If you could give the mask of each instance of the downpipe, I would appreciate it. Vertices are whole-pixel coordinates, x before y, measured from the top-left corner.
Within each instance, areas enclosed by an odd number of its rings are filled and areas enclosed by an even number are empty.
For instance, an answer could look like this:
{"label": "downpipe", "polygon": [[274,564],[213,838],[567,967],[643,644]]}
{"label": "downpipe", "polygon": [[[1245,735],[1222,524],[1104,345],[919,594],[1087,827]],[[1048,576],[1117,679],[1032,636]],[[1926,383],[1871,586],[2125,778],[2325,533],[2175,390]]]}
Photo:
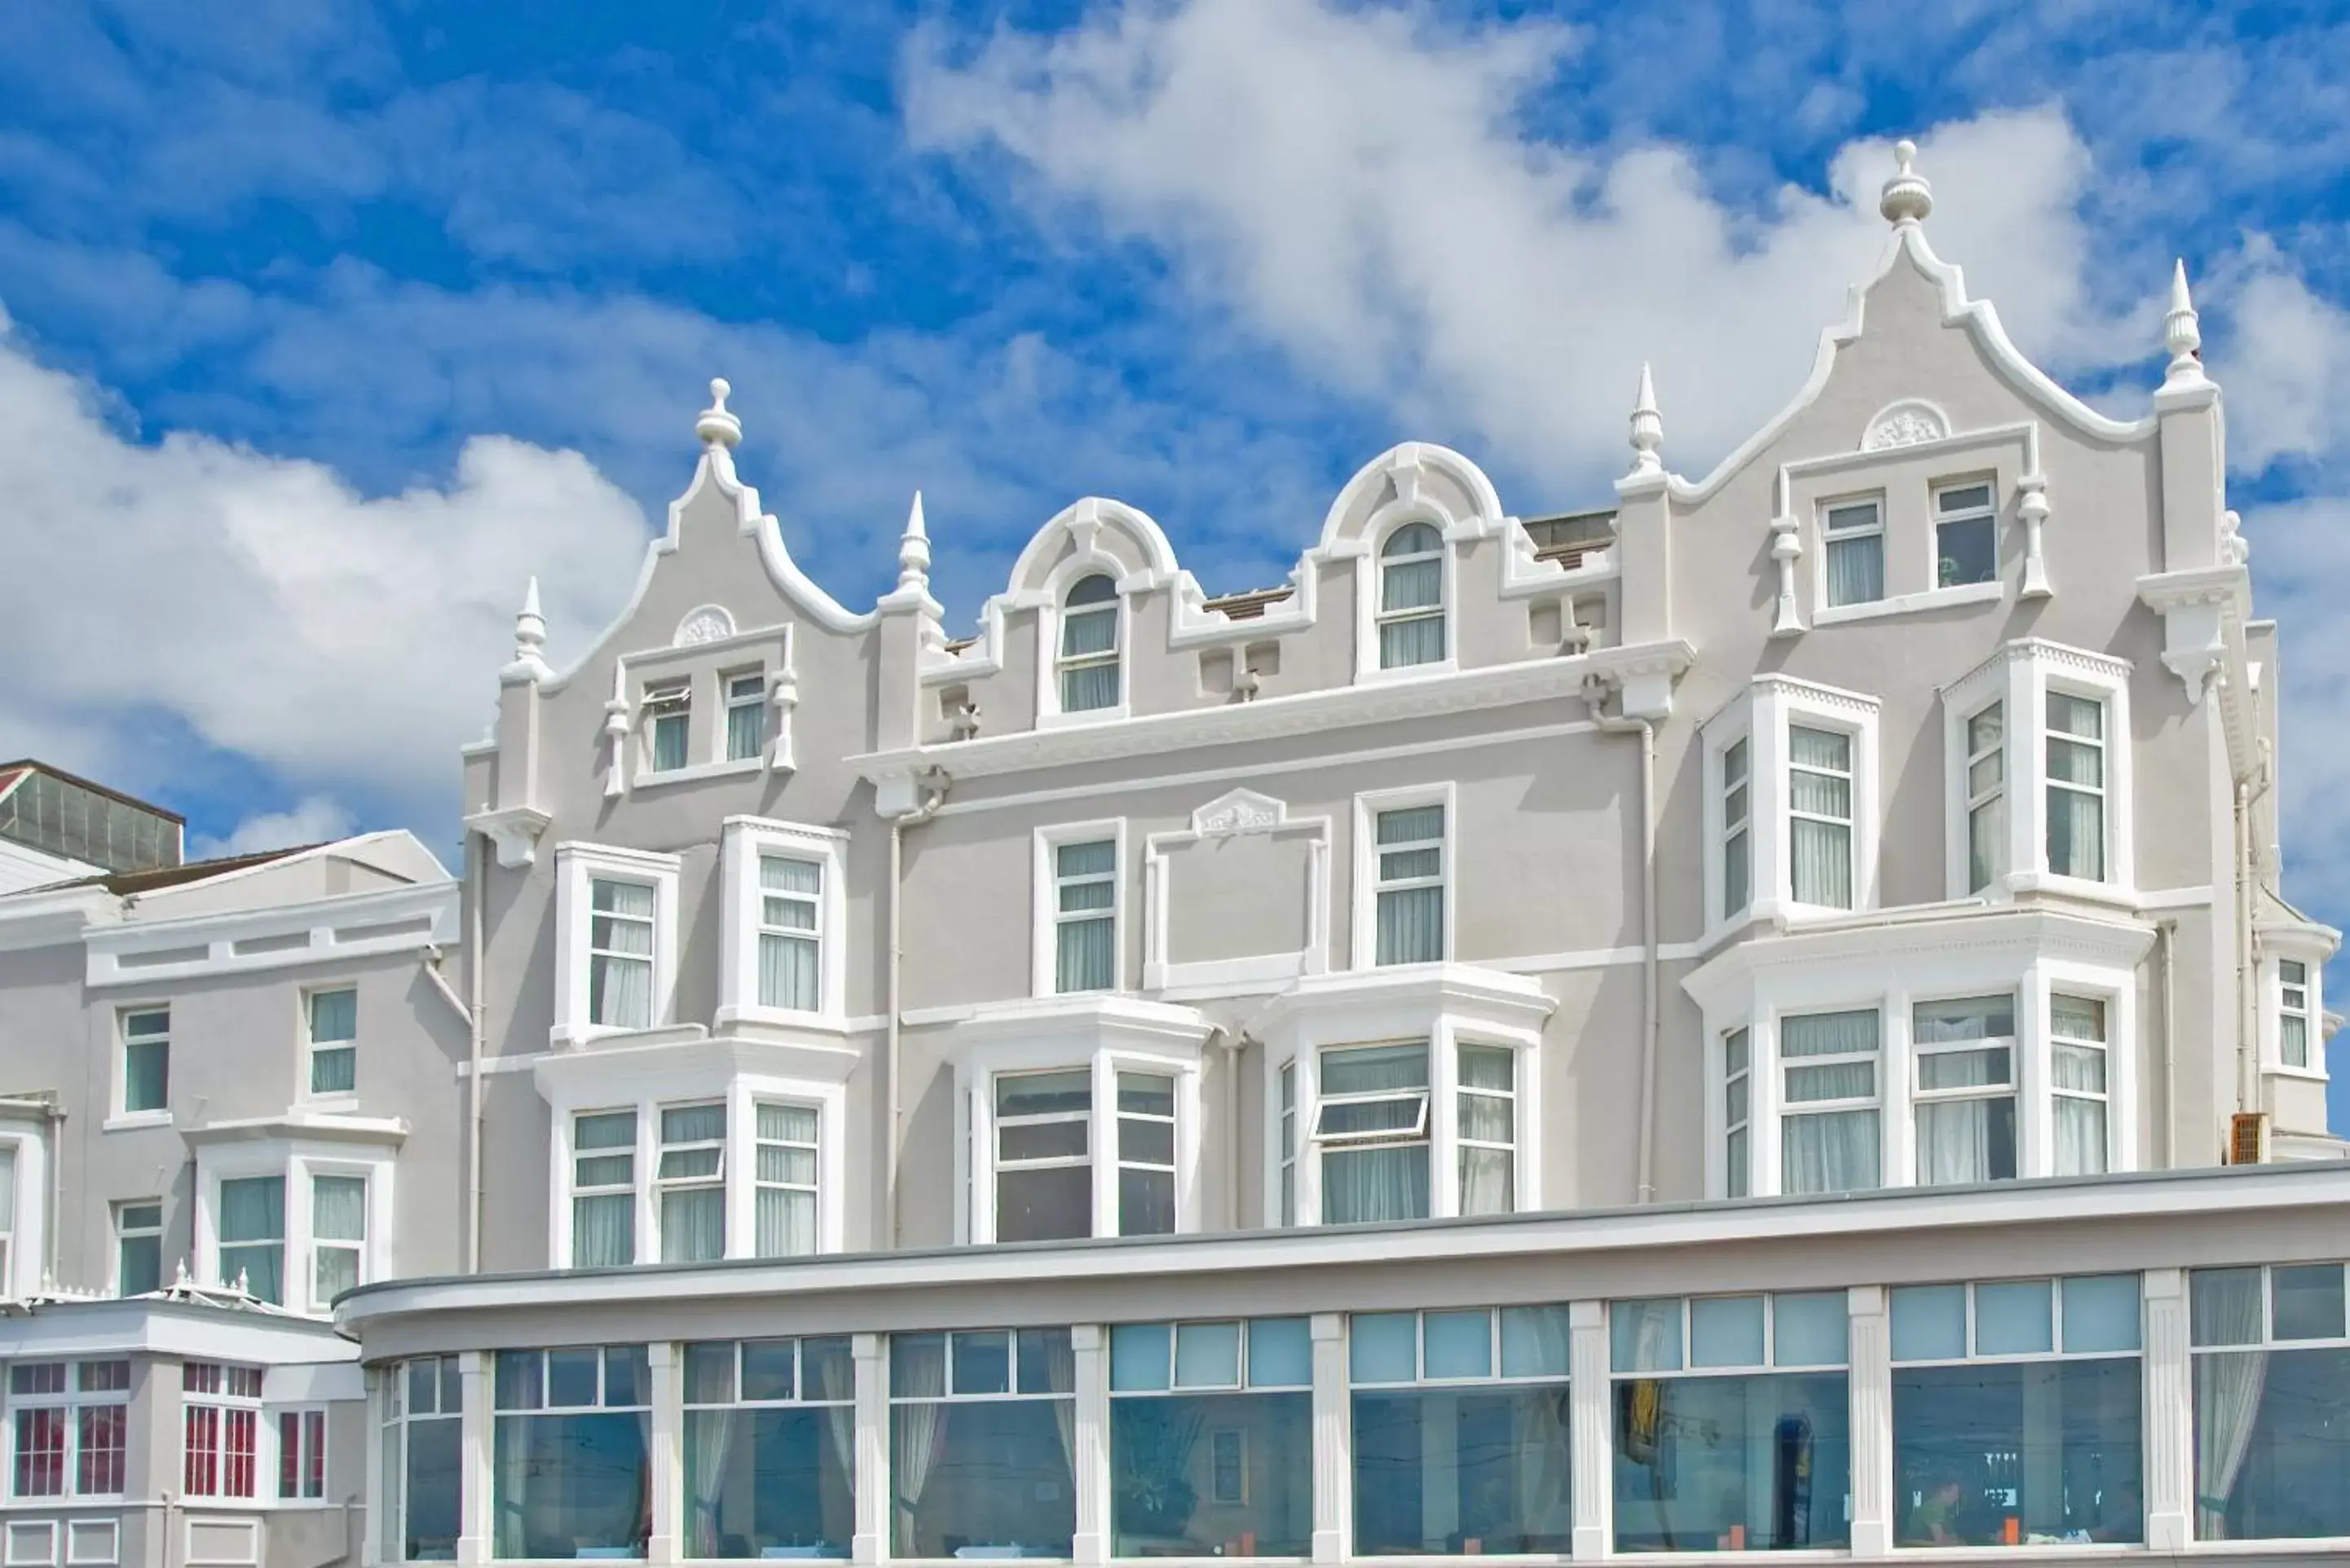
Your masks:
{"label": "downpipe", "polygon": [[930,821],[944,803],[951,779],[942,769],[931,768],[920,782],[921,799],[913,810],[891,819],[889,841],[889,902],[887,940],[887,1039],[884,1096],[887,1111],[885,1182],[882,1248],[895,1249],[900,1234],[899,1195],[899,1167],[902,1144],[902,911],[903,840],[905,828]]}

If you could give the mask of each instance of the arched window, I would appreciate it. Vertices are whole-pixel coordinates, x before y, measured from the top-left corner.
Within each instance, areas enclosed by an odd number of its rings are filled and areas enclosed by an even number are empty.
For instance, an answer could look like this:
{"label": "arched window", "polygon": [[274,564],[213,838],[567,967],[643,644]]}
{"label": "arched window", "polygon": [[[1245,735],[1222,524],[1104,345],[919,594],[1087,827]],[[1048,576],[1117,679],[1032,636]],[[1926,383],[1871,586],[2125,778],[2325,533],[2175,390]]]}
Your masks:
{"label": "arched window", "polygon": [[1115,708],[1121,699],[1118,636],[1119,609],[1115,584],[1107,575],[1095,574],[1081,578],[1070,588],[1064,602],[1058,664],[1061,709],[1066,713]]}
{"label": "arched window", "polygon": [[1396,669],[1440,661],[1446,654],[1441,536],[1433,525],[1417,522],[1395,530],[1380,550],[1378,623],[1380,669]]}

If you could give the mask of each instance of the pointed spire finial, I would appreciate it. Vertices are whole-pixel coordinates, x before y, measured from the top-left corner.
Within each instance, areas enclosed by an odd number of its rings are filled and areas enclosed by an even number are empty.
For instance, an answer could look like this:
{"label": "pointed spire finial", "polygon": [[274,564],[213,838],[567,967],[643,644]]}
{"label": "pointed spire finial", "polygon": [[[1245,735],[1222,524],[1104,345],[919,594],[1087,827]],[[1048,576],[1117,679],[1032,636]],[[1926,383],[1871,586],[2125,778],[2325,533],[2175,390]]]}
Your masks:
{"label": "pointed spire finial", "polygon": [[538,578],[534,575],[529,580],[524,603],[516,617],[515,635],[515,658],[517,662],[535,662],[540,660],[546,638],[546,624],[541,609]]}
{"label": "pointed spire finial", "polygon": [[1929,182],[1913,168],[1918,150],[1914,142],[1904,138],[1895,147],[1896,172],[1880,190],[1880,214],[1898,226],[1919,223],[1930,213],[1933,204]]}
{"label": "pointed spire finial", "polygon": [[2199,357],[2199,318],[2192,302],[2182,258],[2175,264],[2168,309],[2165,318],[2165,348],[2171,357],[2166,371],[2166,386],[2202,381],[2204,376]]}
{"label": "pointed spire finial", "polygon": [[901,589],[927,589],[929,569],[931,559],[920,491],[917,490],[913,496],[898,556],[900,571],[898,587]]}
{"label": "pointed spire finial", "polygon": [[1650,367],[1645,361],[1641,368],[1636,402],[1630,417],[1629,443],[1636,454],[1633,472],[1637,475],[1653,474],[1663,472],[1659,454],[1663,433],[1661,417],[1657,406]]}
{"label": "pointed spire finial", "polygon": [[702,413],[696,424],[696,433],[706,446],[723,446],[731,450],[739,441],[742,432],[740,419],[726,408],[726,400],[732,390],[731,385],[723,378],[715,378],[711,382],[712,406]]}

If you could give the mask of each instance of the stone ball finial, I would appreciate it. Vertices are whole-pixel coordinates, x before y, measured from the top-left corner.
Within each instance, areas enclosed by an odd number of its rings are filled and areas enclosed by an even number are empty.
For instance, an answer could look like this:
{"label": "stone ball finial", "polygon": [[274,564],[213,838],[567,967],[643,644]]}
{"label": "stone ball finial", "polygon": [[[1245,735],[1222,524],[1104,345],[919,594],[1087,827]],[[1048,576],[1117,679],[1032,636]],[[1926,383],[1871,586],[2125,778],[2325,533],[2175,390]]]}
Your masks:
{"label": "stone ball finial", "polygon": [[1933,204],[1929,182],[1913,168],[1918,150],[1915,142],[1904,138],[1895,147],[1896,172],[1881,189],[1880,213],[1894,224],[1920,222],[1930,213]]}
{"label": "stone ball finial", "polygon": [[705,444],[733,448],[740,440],[742,430],[740,419],[726,408],[726,400],[732,390],[730,383],[723,378],[714,378],[711,382],[712,406],[702,413],[696,424],[696,433]]}

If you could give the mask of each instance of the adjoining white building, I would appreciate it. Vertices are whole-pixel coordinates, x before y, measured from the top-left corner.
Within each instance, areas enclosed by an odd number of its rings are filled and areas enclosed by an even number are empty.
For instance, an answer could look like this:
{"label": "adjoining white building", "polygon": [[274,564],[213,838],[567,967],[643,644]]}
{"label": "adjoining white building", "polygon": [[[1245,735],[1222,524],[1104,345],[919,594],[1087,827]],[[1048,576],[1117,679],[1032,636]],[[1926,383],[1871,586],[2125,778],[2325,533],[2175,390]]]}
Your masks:
{"label": "adjoining white building", "polygon": [[0,894],[0,1561],[10,1568],[261,1563],[314,1568],[352,1558],[366,1520],[364,1387],[354,1347],[328,1321],[333,1298],[360,1282],[456,1269],[463,1261],[453,1229],[468,1020],[439,964],[459,940],[459,885],[410,834],[377,833],[311,847],[182,864],[178,817],[36,764],[25,764],[14,786],[0,777],[0,831],[26,885]]}

